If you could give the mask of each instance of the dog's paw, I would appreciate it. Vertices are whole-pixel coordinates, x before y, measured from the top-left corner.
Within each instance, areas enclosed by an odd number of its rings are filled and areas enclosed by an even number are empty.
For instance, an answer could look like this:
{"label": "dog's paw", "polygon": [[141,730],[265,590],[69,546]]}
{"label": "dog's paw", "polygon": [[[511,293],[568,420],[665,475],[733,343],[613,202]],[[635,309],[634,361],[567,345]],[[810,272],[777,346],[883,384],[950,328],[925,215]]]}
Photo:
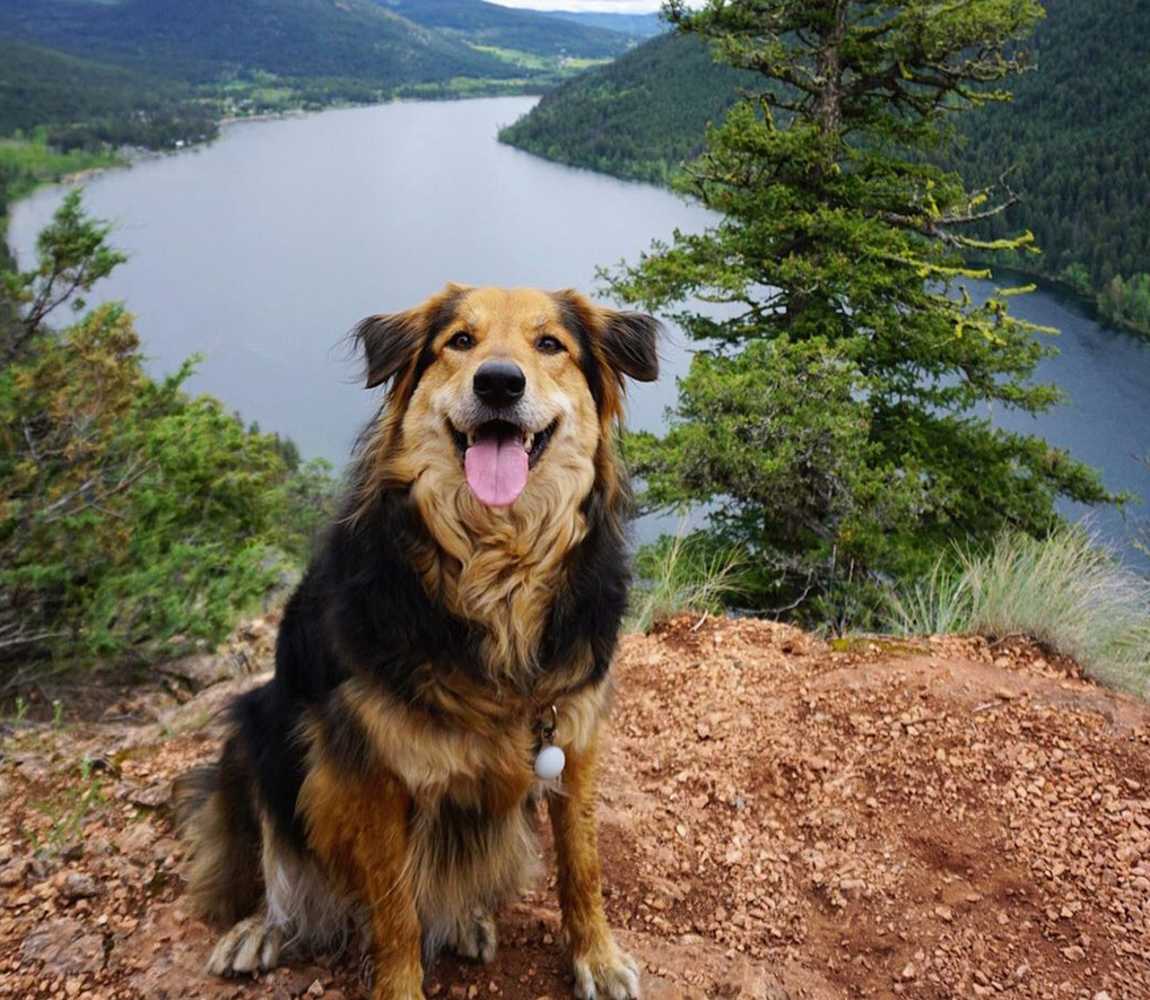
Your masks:
{"label": "dog's paw", "polygon": [[617,946],[613,940],[609,939],[600,950],[573,958],[573,969],[575,981],[575,996],[581,1000],[640,1000],[640,974],[638,965],[634,958]]}
{"label": "dog's paw", "polygon": [[268,926],[262,914],[239,921],[218,942],[208,962],[208,971],[215,976],[229,976],[270,970],[278,964],[283,942],[282,932],[277,928]]}
{"label": "dog's paw", "polygon": [[497,939],[495,923],[491,915],[483,911],[479,911],[470,917],[457,922],[448,936],[447,946],[458,955],[487,964],[494,959],[497,947]]}

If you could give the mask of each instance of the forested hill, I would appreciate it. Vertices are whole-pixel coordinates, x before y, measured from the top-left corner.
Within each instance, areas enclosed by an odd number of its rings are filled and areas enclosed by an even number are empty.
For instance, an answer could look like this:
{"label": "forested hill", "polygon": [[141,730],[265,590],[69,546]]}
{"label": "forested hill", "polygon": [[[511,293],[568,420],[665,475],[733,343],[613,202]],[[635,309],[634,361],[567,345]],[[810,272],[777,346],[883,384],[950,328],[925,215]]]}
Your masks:
{"label": "forested hill", "polygon": [[529,114],[501,132],[501,140],[550,159],[619,176],[662,183],[685,161],[701,152],[706,125],[721,118],[726,108],[736,99],[740,85],[753,83],[756,77],[713,64],[707,46],[695,37],[664,33],[639,46],[612,63],[577,76],[544,97]]}
{"label": "forested hill", "polygon": [[[1037,56],[1037,69],[1014,81],[1015,102],[959,117],[957,148],[947,155],[973,184],[995,179],[1013,165],[1012,185],[1025,199],[995,224],[995,233],[1032,228],[1045,253],[1036,266],[1044,274],[1070,281],[1083,292],[1098,288],[1110,295],[1116,277],[1150,272],[1150,27],[1150,5],[1142,0],[1046,0],[1047,16],[1029,46]],[[566,83],[501,135],[504,141],[552,159],[628,177],[658,181],[700,147],[705,123],[721,115],[740,83],[731,69],[710,64],[701,41],[661,37],[645,44],[609,66],[592,70]],[[1129,301],[1125,313],[1110,305],[1112,318],[1134,320]],[[1150,325],[1150,311],[1137,325]]]}
{"label": "forested hill", "polygon": [[415,23],[452,33],[474,44],[543,55],[561,55],[589,58],[611,58],[625,51],[634,42],[628,35],[600,27],[556,19],[538,12],[509,8],[477,0],[379,0],[385,7]]}
{"label": "forested hill", "polygon": [[456,76],[505,77],[520,75],[515,67],[458,39],[419,26],[370,0],[207,0],[123,0],[110,4],[87,0],[0,0],[0,36],[45,45],[68,53],[160,75],[196,81],[212,81],[241,69],[256,69],[287,77],[339,77],[370,81],[386,86],[409,82],[446,80]]}

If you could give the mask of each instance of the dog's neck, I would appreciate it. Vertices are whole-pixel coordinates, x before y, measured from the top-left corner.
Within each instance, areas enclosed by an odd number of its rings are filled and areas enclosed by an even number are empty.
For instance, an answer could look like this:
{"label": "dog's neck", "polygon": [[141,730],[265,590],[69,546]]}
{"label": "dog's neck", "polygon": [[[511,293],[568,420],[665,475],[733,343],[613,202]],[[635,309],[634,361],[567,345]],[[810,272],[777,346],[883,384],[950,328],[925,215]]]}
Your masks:
{"label": "dog's neck", "polygon": [[483,628],[482,654],[490,679],[495,683],[509,682],[518,689],[527,686],[540,667],[537,651],[564,573],[566,558],[587,535],[587,521],[582,507],[593,482],[593,468],[577,470],[586,487],[554,489],[544,484],[524,495],[511,510],[493,511],[481,504],[466,485],[444,490],[421,478],[412,487],[411,494],[432,543],[424,548],[417,567],[430,597],[441,602],[454,614]]}

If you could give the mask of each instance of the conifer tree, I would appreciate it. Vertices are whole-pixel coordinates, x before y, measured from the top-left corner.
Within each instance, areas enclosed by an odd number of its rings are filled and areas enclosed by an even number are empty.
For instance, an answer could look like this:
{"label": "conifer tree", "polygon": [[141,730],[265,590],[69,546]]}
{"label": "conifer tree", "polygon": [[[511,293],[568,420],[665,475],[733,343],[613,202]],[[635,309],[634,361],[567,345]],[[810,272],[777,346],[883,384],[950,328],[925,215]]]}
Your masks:
{"label": "conifer tree", "polygon": [[1009,525],[1039,536],[1055,523],[1058,498],[1097,503],[1108,499],[1095,473],[1036,437],[1004,432],[991,424],[991,406],[1040,413],[1059,399],[1056,388],[1032,383],[1036,363],[1051,349],[1042,330],[1009,314],[1008,299],[1022,289],[1001,289],[977,305],[962,287],[966,280],[991,276],[963,265],[967,251],[1024,250],[1034,242],[1030,233],[990,243],[963,234],[1016,199],[1006,180],[995,190],[970,191],[926,155],[945,137],[953,115],[1009,98],[1000,83],[1026,66],[1018,44],[1043,14],[1036,0],[714,0],[697,11],[671,0],[666,13],[679,30],[710,39],[717,59],[758,74],[758,81],[708,135],[706,152],[686,172],[681,186],[722,217],[703,234],[681,234],[607,276],[614,296],[670,316],[700,345],[665,437],[639,435],[629,440],[630,457],[647,484],[646,505],[710,504],[712,536],[737,547],[758,572],[752,600],[761,606],[811,595],[841,604],[845,584],[919,572],[954,542],[983,541]]}

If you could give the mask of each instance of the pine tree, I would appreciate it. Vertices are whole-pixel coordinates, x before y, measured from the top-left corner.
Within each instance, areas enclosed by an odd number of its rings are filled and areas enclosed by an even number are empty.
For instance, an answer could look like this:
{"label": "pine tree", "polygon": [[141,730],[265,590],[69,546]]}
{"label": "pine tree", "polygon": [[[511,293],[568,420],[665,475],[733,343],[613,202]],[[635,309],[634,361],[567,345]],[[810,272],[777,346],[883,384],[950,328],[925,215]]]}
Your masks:
{"label": "pine tree", "polygon": [[961,282],[990,274],[962,266],[965,251],[1028,250],[1031,233],[986,243],[963,234],[963,229],[997,215],[1015,199],[1008,186],[974,192],[930,160],[956,112],[1008,99],[999,82],[1026,65],[1017,43],[1043,14],[1033,0],[710,0],[698,12],[672,0],[666,11],[678,30],[711,39],[717,58],[759,77],[707,139],[707,151],[687,169],[682,187],[723,217],[704,234],[681,234],[607,277],[614,296],[673,317],[702,348],[681,388],[671,428],[662,439],[640,434],[628,442],[632,459],[646,482],[648,507],[707,503],[713,511],[711,537],[736,546],[758,571],[752,599],[761,606],[810,594],[841,603],[844,584],[918,572],[956,541],[978,543],[1010,525],[1039,536],[1056,523],[1055,504],[1060,496],[1095,504],[1109,499],[1095,474],[1038,438],[996,430],[986,413],[994,405],[1036,414],[1058,401],[1057,389],[1030,381],[1038,361],[1051,350],[1040,329],[1010,315],[1007,299],[1021,289],[1001,289],[981,306],[971,301]]}

